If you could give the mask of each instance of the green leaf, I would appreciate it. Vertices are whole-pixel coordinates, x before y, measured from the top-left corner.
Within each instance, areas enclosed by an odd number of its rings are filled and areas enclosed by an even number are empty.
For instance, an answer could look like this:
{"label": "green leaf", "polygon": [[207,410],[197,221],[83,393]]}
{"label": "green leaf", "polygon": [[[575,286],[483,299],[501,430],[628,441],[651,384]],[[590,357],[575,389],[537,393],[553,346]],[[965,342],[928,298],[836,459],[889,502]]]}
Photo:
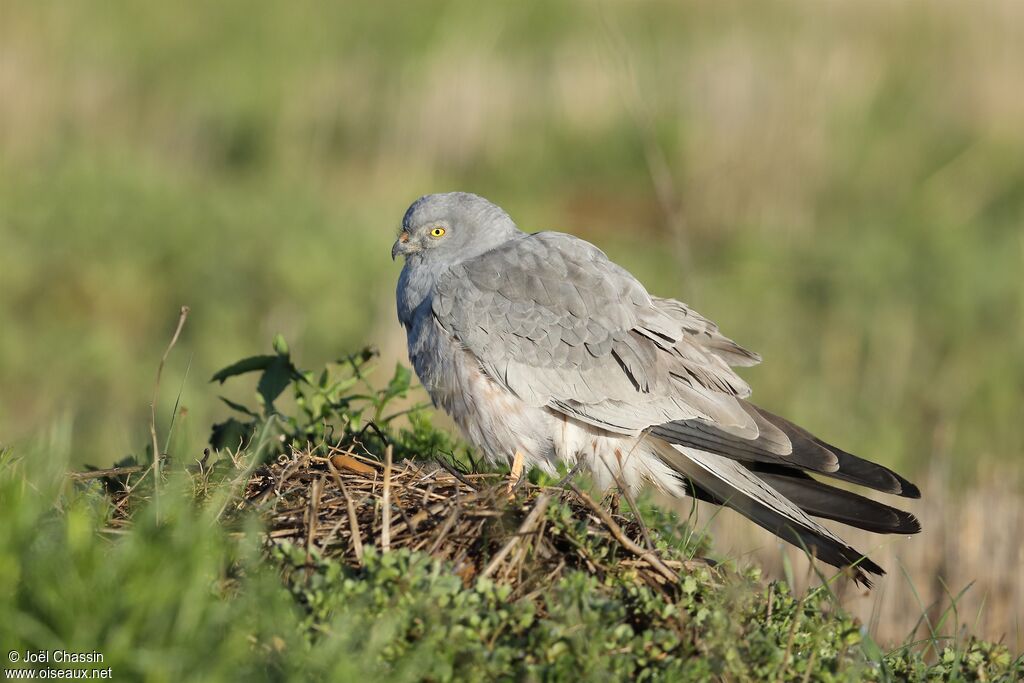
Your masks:
{"label": "green leaf", "polygon": [[266,368],[280,356],[266,355],[259,355],[246,358],[230,365],[222,369],[213,375],[210,381],[217,381],[222,383],[227,379],[231,377],[256,371],[268,369]]}
{"label": "green leaf", "polygon": [[232,401],[222,396],[220,398],[227,406],[236,411],[257,419],[260,418],[258,414],[242,404]]}
{"label": "green leaf", "polygon": [[412,375],[411,370],[405,367],[400,364],[396,364],[395,372],[385,391],[384,400],[388,400],[397,396],[405,394],[411,386]]}
{"label": "green leaf", "polygon": [[341,396],[342,392],[349,390],[358,382],[357,378],[352,377],[339,381],[325,391],[326,394],[331,401],[337,401]]}
{"label": "green leaf", "polygon": [[325,416],[325,408],[328,404],[327,398],[322,394],[313,394],[310,400],[310,413],[313,418],[319,420],[320,418]]}
{"label": "green leaf", "polygon": [[257,385],[257,390],[263,399],[266,412],[272,411],[274,402],[289,384],[296,373],[295,368],[287,356],[274,356],[266,368]]}

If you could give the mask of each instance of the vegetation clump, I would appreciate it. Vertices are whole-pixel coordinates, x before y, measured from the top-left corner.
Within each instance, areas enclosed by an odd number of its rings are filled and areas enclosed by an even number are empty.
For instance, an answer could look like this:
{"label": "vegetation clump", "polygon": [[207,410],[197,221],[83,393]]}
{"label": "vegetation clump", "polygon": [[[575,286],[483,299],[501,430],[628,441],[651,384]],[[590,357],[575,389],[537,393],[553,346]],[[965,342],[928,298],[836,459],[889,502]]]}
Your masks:
{"label": "vegetation clump", "polygon": [[366,381],[374,354],[362,352],[317,374],[297,369],[282,339],[273,354],[239,362],[214,376],[219,382],[247,372],[259,372],[256,408],[228,402],[240,416],[214,429],[211,450],[188,463],[181,455],[165,463],[161,480],[137,463],[68,476],[62,471],[71,445],[58,434],[27,455],[0,454],[0,497],[5,513],[0,542],[0,641],[20,651],[58,648],[101,651],[115,675],[147,680],[463,680],[1017,680],[1024,664],[1001,645],[973,640],[908,643],[886,652],[835,603],[827,583],[798,597],[783,583],[764,583],[756,570],[740,571],[706,560],[708,541],[683,521],[641,500],[598,500],[572,481],[525,480],[510,499],[502,475],[483,471],[418,409],[393,408],[410,387],[409,371],[400,368],[382,391]]}

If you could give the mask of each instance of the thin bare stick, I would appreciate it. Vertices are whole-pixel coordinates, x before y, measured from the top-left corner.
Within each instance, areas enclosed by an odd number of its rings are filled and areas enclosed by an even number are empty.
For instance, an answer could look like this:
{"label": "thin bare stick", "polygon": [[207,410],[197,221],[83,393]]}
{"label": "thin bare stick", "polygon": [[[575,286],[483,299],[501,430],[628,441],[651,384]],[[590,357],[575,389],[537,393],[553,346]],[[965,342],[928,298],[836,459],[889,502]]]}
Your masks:
{"label": "thin bare stick", "polygon": [[160,461],[161,454],[159,447],[156,426],[156,411],[162,372],[170,352],[176,344],[190,311],[189,306],[182,306],[175,331],[164,353],[158,366],[151,405],[151,413],[150,432],[152,444],[153,458],[152,468],[155,476],[154,481],[154,502],[159,519]]}
{"label": "thin bare stick", "polygon": [[357,561],[362,565],[363,559],[363,546],[355,507],[352,499],[349,495],[343,484],[342,489],[346,502],[348,518],[349,518],[350,531],[353,548]]}
{"label": "thin bare stick", "polygon": [[385,459],[383,479],[382,514],[381,545],[382,552],[386,552],[390,550],[391,540],[391,508],[390,504],[391,480],[393,449],[391,445],[388,445],[385,452]]}
{"label": "thin bare stick", "polygon": [[673,572],[652,552],[638,545],[628,537],[610,515],[602,508],[587,494],[577,487],[573,482],[569,484],[580,499],[585,504],[600,518],[613,536],[622,546],[648,563],[660,574],[671,582],[678,582],[679,576]]}
{"label": "thin bare stick", "polygon": [[319,518],[319,511],[321,494],[323,486],[323,478],[321,477],[313,480],[310,495],[310,500],[308,508],[308,516],[306,546],[306,565],[309,566],[312,562],[312,551],[315,546],[315,539]]}
{"label": "thin bare stick", "polygon": [[320,547],[325,550],[332,545],[337,534],[345,520],[343,518],[339,517],[325,538],[320,542]]}
{"label": "thin bare stick", "polygon": [[[449,501],[442,501],[426,509],[428,516],[434,516],[439,514],[449,506]],[[461,503],[464,505],[471,502],[474,502],[482,497],[480,494],[474,493],[461,498]],[[404,522],[400,522],[392,527],[392,533],[397,534],[406,530],[407,526]]]}
{"label": "thin bare stick", "polygon": [[582,470],[585,461],[581,458],[577,460],[577,461],[562,479],[560,479],[553,488],[560,489],[564,488],[567,483],[574,480],[575,476]]}
{"label": "thin bare stick", "polygon": [[523,537],[529,533],[543,515],[550,502],[551,497],[550,493],[541,493],[537,498],[533,508],[524,520],[517,531],[495,555],[484,569],[480,576],[487,577],[494,573],[508,554],[513,550],[515,546]]}
{"label": "thin bare stick", "polygon": [[456,504],[452,506],[452,511],[446,518],[438,532],[436,537],[427,554],[432,555],[439,549],[460,516],[460,506]]}
{"label": "thin bare stick", "polygon": [[409,516],[406,512],[400,501],[400,498],[398,498],[395,505],[400,517],[410,531],[415,534],[419,523],[416,518]]}
{"label": "thin bare stick", "polygon": [[470,481],[460,472],[454,467],[439,457],[435,457],[434,461],[450,474],[467,486],[474,489],[478,489],[479,488]]}
{"label": "thin bare stick", "polygon": [[628,488],[622,480],[618,473],[612,472],[615,481],[632,512],[639,526],[647,548],[652,551],[655,547],[649,534],[649,532],[638,507],[632,497]]}

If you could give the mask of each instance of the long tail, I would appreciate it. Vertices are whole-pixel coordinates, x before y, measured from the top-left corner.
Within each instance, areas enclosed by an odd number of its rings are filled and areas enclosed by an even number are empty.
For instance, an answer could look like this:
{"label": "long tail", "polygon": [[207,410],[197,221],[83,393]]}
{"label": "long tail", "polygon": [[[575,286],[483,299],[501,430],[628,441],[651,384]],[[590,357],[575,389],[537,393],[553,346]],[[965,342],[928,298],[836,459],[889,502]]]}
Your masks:
{"label": "long tail", "polygon": [[904,497],[919,498],[920,492],[916,486],[890,469],[847,452],[823,441],[800,427],[749,402],[743,402],[743,407],[759,426],[761,433],[757,438],[749,439],[731,434],[714,425],[698,420],[685,420],[662,424],[651,430],[652,435],[674,444],[691,447],[746,462],[776,465],[819,473],[829,477]]}
{"label": "long tail", "polygon": [[855,579],[867,586],[872,585],[866,574],[884,575],[882,568],[813,519],[810,515],[831,519],[860,528],[882,533],[916,533],[921,527],[912,515],[844,490],[821,483],[797,469],[760,462],[748,463],[706,450],[659,440],[658,453],[663,462],[682,477],[695,495],[706,500],[733,508],[759,525],[791,543],[807,550],[823,561],[838,567],[851,567]]}
{"label": "long tail", "polygon": [[846,490],[820,482],[801,471],[780,466],[756,465],[747,464],[757,477],[812,516],[833,520],[857,528],[880,534],[914,534],[921,531],[921,525],[914,515]]}

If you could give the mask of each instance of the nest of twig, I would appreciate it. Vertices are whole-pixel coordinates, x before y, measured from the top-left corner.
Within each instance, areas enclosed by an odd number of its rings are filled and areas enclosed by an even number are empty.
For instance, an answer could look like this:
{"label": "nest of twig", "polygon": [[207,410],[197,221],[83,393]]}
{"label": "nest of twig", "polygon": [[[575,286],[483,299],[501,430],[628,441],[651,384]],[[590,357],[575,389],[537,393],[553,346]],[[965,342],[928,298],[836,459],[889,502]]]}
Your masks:
{"label": "nest of twig", "polygon": [[337,451],[328,458],[302,453],[285,456],[255,471],[245,490],[243,506],[258,508],[268,524],[268,542],[305,547],[310,561],[317,556],[338,558],[351,566],[361,566],[368,545],[380,551],[403,549],[427,553],[450,564],[467,584],[483,576],[512,586],[515,596],[545,589],[566,570],[581,569],[601,577],[629,572],[656,590],[670,594],[675,591],[680,570],[709,566],[706,561],[673,559],[654,549],[649,531],[639,521],[605,509],[588,494],[569,483],[568,488],[540,487],[523,480],[510,496],[503,474],[465,474],[442,462],[374,460],[348,451]]}

